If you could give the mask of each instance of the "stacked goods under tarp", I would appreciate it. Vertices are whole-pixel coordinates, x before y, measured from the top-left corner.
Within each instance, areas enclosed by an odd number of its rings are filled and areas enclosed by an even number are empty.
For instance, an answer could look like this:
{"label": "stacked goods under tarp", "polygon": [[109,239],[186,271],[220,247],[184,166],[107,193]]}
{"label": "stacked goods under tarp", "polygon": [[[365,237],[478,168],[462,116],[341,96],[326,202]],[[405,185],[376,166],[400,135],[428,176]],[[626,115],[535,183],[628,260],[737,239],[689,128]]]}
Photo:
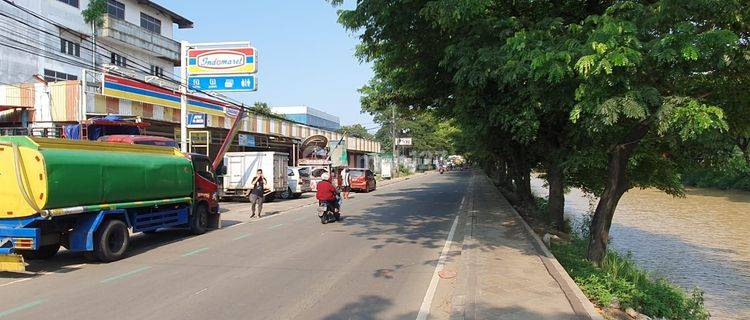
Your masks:
{"label": "stacked goods under tarp", "polygon": [[176,149],[163,147],[39,138],[23,136],[6,136],[0,138],[0,218],[21,218],[36,215],[51,216],[100,210],[150,206],[173,203],[190,202],[193,190],[193,174],[192,163]]}

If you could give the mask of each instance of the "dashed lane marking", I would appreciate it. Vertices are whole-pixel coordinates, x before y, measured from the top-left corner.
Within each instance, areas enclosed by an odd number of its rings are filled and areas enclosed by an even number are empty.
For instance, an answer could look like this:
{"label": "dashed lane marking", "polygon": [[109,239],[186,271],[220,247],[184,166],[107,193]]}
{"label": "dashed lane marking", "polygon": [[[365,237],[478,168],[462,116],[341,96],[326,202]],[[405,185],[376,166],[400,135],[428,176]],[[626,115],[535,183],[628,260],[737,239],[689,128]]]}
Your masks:
{"label": "dashed lane marking", "polygon": [[252,233],[245,233],[243,234],[238,236],[232,239],[234,241],[240,240],[248,237],[252,235]]}
{"label": "dashed lane marking", "polygon": [[209,250],[208,246],[203,248],[201,248],[190,251],[182,255],[184,257],[191,256]]}
{"label": "dashed lane marking", "polygon": [[45,300],[44,299],[40,299],[35,301],[24,304],[10,309],[0,312],[0,318],[8,316],[17,312],[25,310],[39,305],[45,302]]}
{"label": "dashed lane marking", "polygon": [[128,277],[136,274],[151,268],[150,266],[144,266],[137,269],[133,270],[114,276],[105,279],[99,282],[104,283],[108,283]]}

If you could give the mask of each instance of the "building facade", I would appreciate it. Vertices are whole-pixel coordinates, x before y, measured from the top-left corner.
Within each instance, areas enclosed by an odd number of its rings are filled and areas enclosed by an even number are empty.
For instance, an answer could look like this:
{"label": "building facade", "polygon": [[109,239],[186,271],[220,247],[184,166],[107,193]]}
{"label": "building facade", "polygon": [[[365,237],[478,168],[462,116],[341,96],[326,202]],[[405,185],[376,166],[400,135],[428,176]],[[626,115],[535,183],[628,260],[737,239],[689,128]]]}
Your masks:
{"label": "building facade", "polygon": [[320,110],[306,106],[292,106],[288,107],[275,107],[271,108],[272,112],[281,115],[290,120],[308,125],[322,128],[330,130],[338,130],[340,127],[340,120],[337,116],[331,115]]}
{"label": "building facade", "polygon": [[[190,28],[193,22],[149,0],[109,0],[103,26],[96,33],[96,50],[92,51],[91,27],[85,23],[81,11],[88,7],[89,0],[15,0],[15,5],[0,1],[0,134],[19,134],[39,129],[52,132],[51,136],[62,137],[65,126],[108,115],[130,117],[149,124],[145,134],[169,137],[179,141],[180,113],[180,95],[173,81],[174,68],[180,61],[180,43],[172,38],[173,27]],[[240,124],[240,136],[230,145],[230,151],[278,150],[295,154],[295,143],[311,135],[323,135],[333,140],[349,139],[350,152],[380,152],[380,146],[378,142],[346,137],[334,131],[338,128],[338,118],[316,110],[304,110],[311,116],[300,122],[259,115],[246,116]],[[206,114],[206,127],[189,129],[191,151],[214,155],[236,116],[225,102],[203,96],[188,95],[188,109],[189,113]],[[96,72],[92,71],[92,52],[96,52]],[[199,140],[202,149],[193,149],[193,143]]]}
{"label": "building facade", "polygon": [[82,13],[89,4],[89,0],[14,0],[16,6],[3,2],[0,6],[0,30],[4,38],[0,47],[0,82],[7,84],[28,83],[40,78],[49,81],[78,80],[82,75],[82,69],[93,69],[94,58],[98,70],[116,70],[121,73],[144,78],[149,75],[171,77],[175,66],[179,64],[180,43],[172,39],[174,26],[191,29],[193,22],[151,1],[139,0],[108,0],[103,26],[96,31],[96,47],[92,35],[92,27],[84,21]]}

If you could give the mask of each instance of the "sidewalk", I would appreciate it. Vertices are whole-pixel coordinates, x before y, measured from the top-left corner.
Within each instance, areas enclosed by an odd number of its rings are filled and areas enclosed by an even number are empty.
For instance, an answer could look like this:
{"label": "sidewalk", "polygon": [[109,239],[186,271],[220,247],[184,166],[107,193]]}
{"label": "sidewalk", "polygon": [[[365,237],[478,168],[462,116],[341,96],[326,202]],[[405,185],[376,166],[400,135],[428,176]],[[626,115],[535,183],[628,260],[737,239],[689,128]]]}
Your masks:
{"label": "sidewalk", "polygon": [[483,173],[475,171],[463,211],[465,225],[463,246],[457,282],[452,301],[451,319],[600,319],[589,302],[554,258],[518,215],[508,202]]}

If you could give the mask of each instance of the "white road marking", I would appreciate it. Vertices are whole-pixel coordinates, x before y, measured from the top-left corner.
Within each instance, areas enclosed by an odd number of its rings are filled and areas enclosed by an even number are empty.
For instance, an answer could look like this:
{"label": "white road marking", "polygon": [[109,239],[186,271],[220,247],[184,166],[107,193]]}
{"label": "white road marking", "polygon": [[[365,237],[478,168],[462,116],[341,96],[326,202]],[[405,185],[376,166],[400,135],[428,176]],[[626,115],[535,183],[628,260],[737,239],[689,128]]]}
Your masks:
{"label": "white road marking", "polygon": [[209,289],[207,288],[205,288],[201,290],[194,293],[193,295],[197,295]]}
{"label": "white road marking", "polygon": [[19,279],[6,283],[0,285],[0,287],[8,286],[13,284],[22,282],[30,280],[36,277],[30,277],[28,278],[23,278]]}
{"label": "white road marking", "polygon": [[432,303],[440,277],[439,276],[439,272],[443,270],[453,239],[460,215],[461,209],[465,201],[465,196],[461,202],[461,206],[459,209],[459,214],[455,217],[444,246],[435,269],[430,283],[424,298],[418,314],[416,318],[418,320],[426,320],[429,315]]}

